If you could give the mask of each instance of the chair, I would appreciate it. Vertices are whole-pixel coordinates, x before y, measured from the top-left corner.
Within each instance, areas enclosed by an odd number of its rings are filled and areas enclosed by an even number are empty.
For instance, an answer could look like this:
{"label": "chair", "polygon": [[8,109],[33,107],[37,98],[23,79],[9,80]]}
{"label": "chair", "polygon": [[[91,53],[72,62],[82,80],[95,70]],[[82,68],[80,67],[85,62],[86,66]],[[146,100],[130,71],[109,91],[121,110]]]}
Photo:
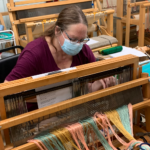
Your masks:
{"label": "chair", "polygon": [[[19,56],[19,54],[14,55],[9,57],[3,58],[5,59],[0,59],[0,83],[3,83],[6,77],[11,71],[14,67],[15,66]],[[22,46],[12,46],[14,47],[10,47],[5,49],[0,50],[0,53],[5,52],[9,50],[17,48],[22,50],[21,51],[24,49]]]}

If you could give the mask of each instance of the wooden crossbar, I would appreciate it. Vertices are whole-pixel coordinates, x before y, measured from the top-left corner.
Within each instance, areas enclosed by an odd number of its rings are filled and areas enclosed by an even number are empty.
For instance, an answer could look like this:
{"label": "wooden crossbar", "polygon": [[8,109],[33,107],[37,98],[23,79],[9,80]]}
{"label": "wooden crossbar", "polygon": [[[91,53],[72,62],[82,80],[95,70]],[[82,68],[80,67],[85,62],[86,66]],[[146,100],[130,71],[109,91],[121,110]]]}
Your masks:
{"label": "wooden crossbar", "polygon": [[[58,15],[60,14],[53,14],[49,15],[46,15],[42,16],[34,17],[27,18],[19,19],[20,23],[22,23],[34,21],[42,20],[47,19],[48,19],[52,18],[50,19],[54,18],[58,18]],[[88,9],[84,9],[83,12],[85,13],[97,11],[96,9],[92,8]],[[109,10],[108,13],[110,12]]]}
{"label": "wooden crossbar", "polygon": [[[139,79],[138,79],[121,84],[114,86],[101,90],[91,93],[81,96],[74,98],[69,100],[63,101],[59,103],[45,107],[37,110],[26,113],[6,120],[0,121],[0,125],[1,129],[6,129],[22,123],[36,119],[47,115],[52,114],[59,111],[75,106],[85,103],[89,101],[103,97],[116,93],[129,89],[142,85],[149,83],[148,78],[141,78]],[[138,105],[137,108],[138,110]]]}
{"label": "wooden crossbar", "polygon": [[144,3],[142,6],[143,8],[148,7],[150,6],[150,2],[148,3]]}
{"label": "wooden crossbar", "polygon": [[[32,21],[37,21],[47,19],[48,19],[52,18],[50,19],[54,18],[58,18],[58,15],[60,14],[53,14],[49,15],[46,15],[42,16],[34,17],[27,18],[19,19],[20,23],[30,22],[27,24],[30,24],[31,27],[31,21],[34,22]],[[88,13],[97,11],[97,9],[92,8],[90,9],[84,9],[83,11],[84,13]],[[103,13],[106,14],[113,14],[114,12],[114,10],[107,10]],[[15,23],[18,24],[19,24],[19,22]]]}
{"label": "wooden crossbar", "polygon": [[[15,7],[17,5],[21,5],[35,3],[41,2],[45,2],[54,1],[52,0],[24,0],[26,1],[14,2]],[[103,2],[103,0],[98,0],[101,2]]]}
{"label": "wooden crossbar", "polygon": [[[70,79],[77,78],[87,75],[94,74],[100,72],[106,71],[107,70],[112,69],[126,65],[135,65],[135,69],[136,67],[137,69],[139,58],[133,55],[127,55],[125,56],[120,57],[116,58],[113,58],[108,61],[109,60],[105,60],[88,64],[83,65],[75,67],[77,68],[77,69],[69,71],[70,72],[64,72],[36,79],[28,78],[21,79],[16,81],[12,81],[8,83],[4,83],[0,84],[0,97],[2,97],[6,95],[24,91],[25,90],[33,89],[38,87],[59,82]],[[136,69],[134,71],[133,69],[133,79],[136,79],[137,71]],[[119,65],[118,63],[119,61]]]}
{"label": "wooden crossbar", "polygon": [[127,6],[130,7],[140,6],[141,4],[148,3],[148,1],[141,1],[143,2],[139,2],[131,3]]}
{"label": "wooden crossbar", "polygon": [[65,5],[79,3],[88,2],[93,0],[81,0],[83,1],[79,0],[72,0],[70,1],[71,0],[67,1],[67,4],[66,1],[62,1],[51,3],[45,3],[41,4],[29,5],[28,7],[26,6],[15,7],[11,7],[11,6],[8,8],[10,12],[24,10],[34,9],[41,8],[51,7],[56,6]]}
{"label": "wooden crossbar", "polygon": [[35,3],[44,2],[51,2],[49,1],[53,2],[53,0],[28,0],[24,1],[14,2],[15,7],[17,5],[22,5]]}

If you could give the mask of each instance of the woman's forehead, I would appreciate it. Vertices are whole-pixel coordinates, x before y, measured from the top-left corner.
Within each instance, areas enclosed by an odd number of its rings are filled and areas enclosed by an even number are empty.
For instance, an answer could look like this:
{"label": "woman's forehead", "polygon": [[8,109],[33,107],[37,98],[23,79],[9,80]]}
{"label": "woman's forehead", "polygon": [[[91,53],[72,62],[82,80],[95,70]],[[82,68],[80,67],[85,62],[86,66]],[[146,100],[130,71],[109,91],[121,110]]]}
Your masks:
{"label": "woman's forehead", "polygon": [[71,25],[68,27],[68,33],[71,33],[69,34],[78,36],[80,35],[81,36],[86,36],[87,34],[87,26],[81,23],[77,24]]}

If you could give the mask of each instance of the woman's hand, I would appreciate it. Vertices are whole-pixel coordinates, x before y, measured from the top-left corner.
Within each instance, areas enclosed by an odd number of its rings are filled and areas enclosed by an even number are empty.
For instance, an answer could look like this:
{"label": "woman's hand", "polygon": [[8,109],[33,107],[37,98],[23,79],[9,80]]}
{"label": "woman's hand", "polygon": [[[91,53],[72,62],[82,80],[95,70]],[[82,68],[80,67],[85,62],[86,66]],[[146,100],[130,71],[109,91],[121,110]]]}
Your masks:
{"label": "woman's hand", "polygon": [[108,87],[110,87],[116,85],[116,81],[114,77],[112,76],[107,78],[106,78],[95,81],[92,83],[88,83],[88,86],[89,92],[92,92],[107,88]]}

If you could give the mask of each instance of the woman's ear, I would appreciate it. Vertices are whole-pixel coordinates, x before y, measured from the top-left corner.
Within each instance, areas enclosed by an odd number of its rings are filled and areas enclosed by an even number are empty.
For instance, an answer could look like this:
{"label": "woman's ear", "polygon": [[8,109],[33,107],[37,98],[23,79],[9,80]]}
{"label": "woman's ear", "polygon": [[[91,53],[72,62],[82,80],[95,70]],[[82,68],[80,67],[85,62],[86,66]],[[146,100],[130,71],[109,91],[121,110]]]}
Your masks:
{"label": "woman's ear", "polygon": [[55,29],[55,34],[56,36],[60,35],[61,29],[60,31],[60,27],[56,26]]}

